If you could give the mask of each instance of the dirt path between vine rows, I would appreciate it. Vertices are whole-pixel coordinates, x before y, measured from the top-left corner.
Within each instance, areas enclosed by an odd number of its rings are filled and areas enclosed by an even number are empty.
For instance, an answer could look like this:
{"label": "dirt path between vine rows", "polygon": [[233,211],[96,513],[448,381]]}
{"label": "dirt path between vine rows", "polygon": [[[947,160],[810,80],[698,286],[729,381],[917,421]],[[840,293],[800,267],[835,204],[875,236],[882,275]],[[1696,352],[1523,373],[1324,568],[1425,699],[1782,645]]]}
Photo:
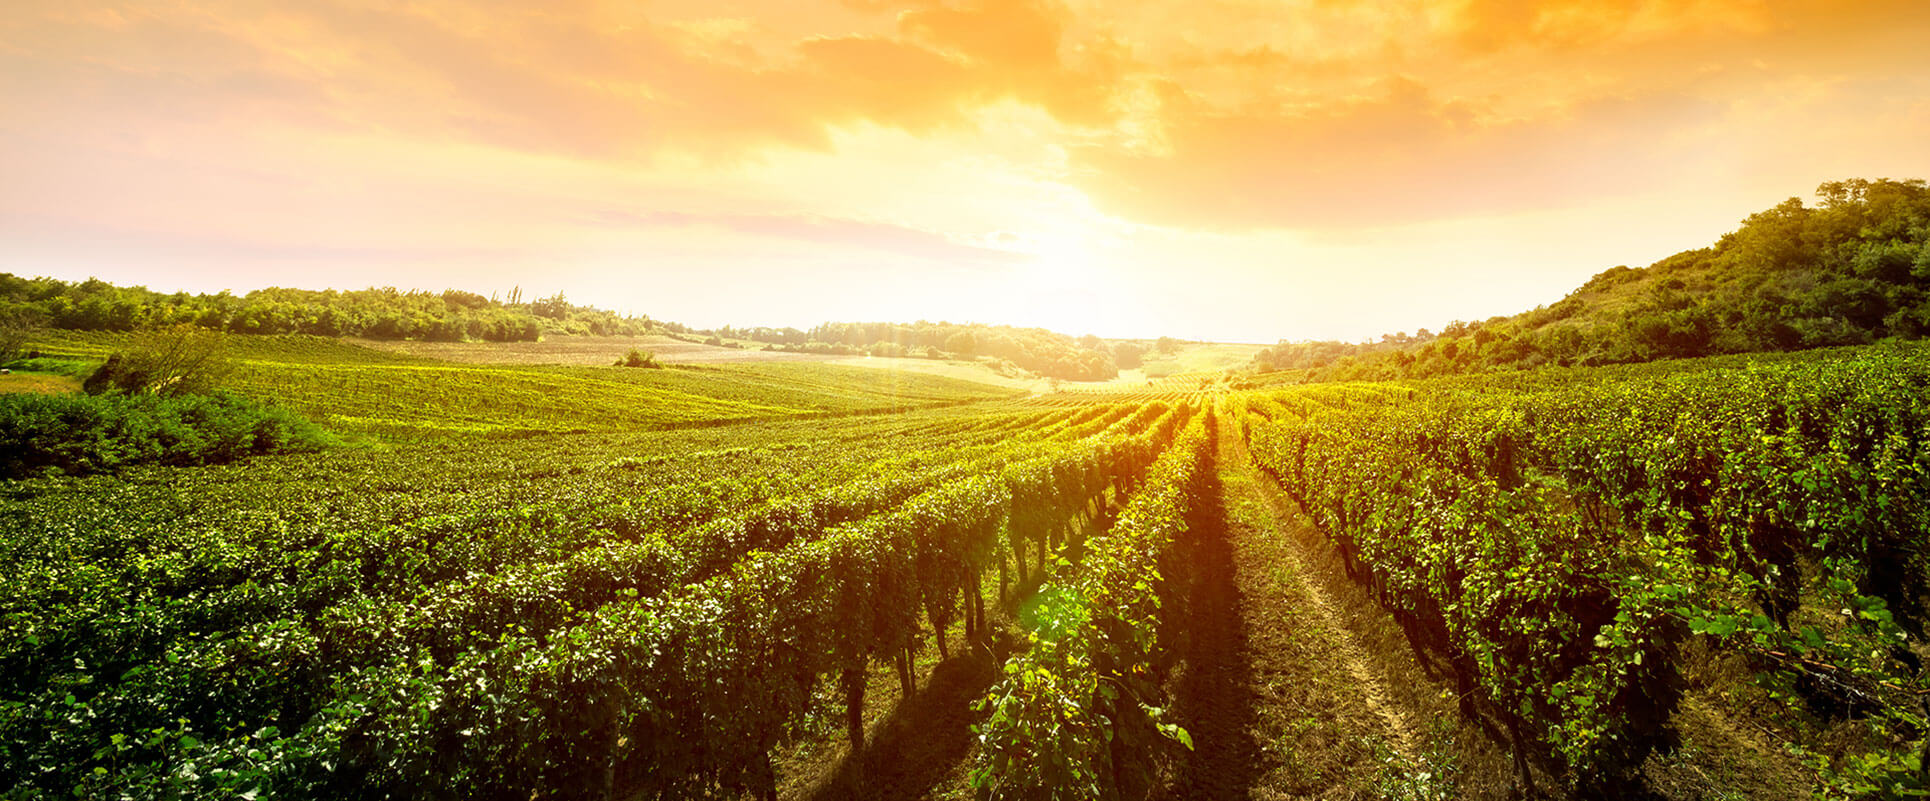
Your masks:
{"label": "dirt path between vine rows", "polygon": [[1189,533],[1193,576],[1181,666],[1171,683],[1175,720],[1192,734],[1195,749],[1181,756],[1158,797],[1172,799],[1350,798],[1370,793],[1391,759],[1418,751],[1422,735],[1388,690],[1386,679],[1345,624],[1345,611],[1330,599],[1295,548],[1282,500],[1252,465],[1230,426],[1218,444],[1215,475],[1207,484]]}
{"label": "dirt path between vine rows", "polygon": [[1406,712],[1393,703],[1385,681],[1369,663],[1355,636],[1343,627],[1338,609],[1318,583],[1303,570],[1296,573],[1301,589],[1312,603],[1309,611],[1326,627],[1336,631],[1335,647],[1362,692],[1362,700],[1382,721],[1394,739],[1398,753],[1411,756],[1420,752],[1422,733]]}
{"label": "dirt path between vine rows", "polygon": [[[1457,798],[1512,798],[1510,757],[1441,694],[1448,681],[1436,669],[1419,661],[1392,619],[1344,576],[1318,537],[1276,485],[1256,468],[1229,426],[1189,524],[1184,561],[1190,568],[1178,629],[1178,664],[1168,679],[1168,719],[1189,731],[1194,749],[1173,745],[1150,796],[1159,801],[1234,799],[1354,799],[1401,791],[1420,797],[1446,790]],[[967,799],[974,794],[965,779],[971,749],[969,725],[978,718],[970,706],[996,678],[998,664],[1016,643],[1004,641],[997,658],[956,654],[948,663],[922,667],[919,697],[901,705],[887,668],[875,670],[864,792],[853,791],[842,745],[831,738],[828,752],[790,755],[785,799]],[[996,625],[1004,637],[1017,637],[1008,618]],[[1432,775],[1432,786],[1415,786],[1412,778]],[[1443,765],[1453,774],[1452,785],[1441,783]],[[1390,778],[1408,786],[1390,789]]]}

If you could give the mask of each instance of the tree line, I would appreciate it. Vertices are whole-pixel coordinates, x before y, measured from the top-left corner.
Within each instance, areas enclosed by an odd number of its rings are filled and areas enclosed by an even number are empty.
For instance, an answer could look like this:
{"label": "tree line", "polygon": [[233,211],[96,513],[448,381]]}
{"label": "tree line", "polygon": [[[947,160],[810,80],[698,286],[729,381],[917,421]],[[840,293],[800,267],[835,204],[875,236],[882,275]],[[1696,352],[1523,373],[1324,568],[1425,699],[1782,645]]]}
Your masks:
{"label": "tree line", "polygon": [[98,279],[71,282],[45,277],[28,278],[0,272],[0,319],[14,326],[39,326],[75,330],[130,331],[183,324],[240,334],[298,334],[440,341],[536,341],[545,334],[634,335],[651,331],[652,320],[569,303],[563,294],[524,302],[518,289],[505,300],[451,288],[439,293],[390,287],[359,290],[311,290],[273,287],[236,295],[226,291],[217,293],[157,292],[142,286],[120,287]]}
{"label": "tree line", "polygon": [[[435,292],[388,287],[357,290],[314,290],[274,287],[244,293],[165,293],[138,286],[122,287],[94,278],[76,282],[0,273],[0,340],[39,327],[74,330],[136,331],[184,325],[237,334],[279,334],[443,341],[533,342],[550,335],[626,336],[664,334],[696,342],[737,347],[747,339],[773,350],[834,355],[983,360],[998,368],[1065,380],[1106,380],[1140,364],[1149,347],[1138,343],[1107,341],[1090,334],[1078,338],[1044,329],[922,321],[912,323],[832,322],[807,329],[727,326],[705,329],[572,304],[562,293],[525,302],[519,289],[502,298],[456,289]],[[1163,337],[1150,349],[1169,354],[1177,349],[1178,341]]]}
{"label": "tree line", "polygon": [[829,322],[808,329],[726,326],[706,332],[721,337],[762,342],[770,349],[806,353],[947,359],[986,359],[1004,362],[1042,376],[1070,380],[1106,380],[1117,376],[1119,368],[1137,366],[1141,348],[1131,343],[1110,343],[1090,334],[1078,338],[1044,329],[922,321],[910,323],[864,322]]}

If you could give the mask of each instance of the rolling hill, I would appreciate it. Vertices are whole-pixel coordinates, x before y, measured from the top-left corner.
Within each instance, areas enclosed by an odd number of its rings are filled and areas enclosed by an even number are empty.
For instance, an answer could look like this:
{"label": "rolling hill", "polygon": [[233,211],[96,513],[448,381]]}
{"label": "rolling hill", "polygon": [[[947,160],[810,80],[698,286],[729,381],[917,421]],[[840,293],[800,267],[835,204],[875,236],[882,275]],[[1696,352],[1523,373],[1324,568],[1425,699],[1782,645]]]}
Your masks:
{"label": "rolling hill", "polygon": [[1817,189],[1820,205],[1807,206],[1797,197],[1751,216],[1708,247],[1678,253],[1645,268],[1614,267],[1599,274],[1558,302],[1511,316],[1472,323],[1452,322],[1439,332],[1387,335],[1378,343],[1303,342],[1278,344],[1255,357],[1262,370],[1303,370],[1307,380],[1389,379],[1526,368],[1549,364],[1584,366],[1730,354],[1864,344],[1883,339],[1918,339],[1930,332],[1930,187],[1922,180],[1852,180],[1828,182]]}

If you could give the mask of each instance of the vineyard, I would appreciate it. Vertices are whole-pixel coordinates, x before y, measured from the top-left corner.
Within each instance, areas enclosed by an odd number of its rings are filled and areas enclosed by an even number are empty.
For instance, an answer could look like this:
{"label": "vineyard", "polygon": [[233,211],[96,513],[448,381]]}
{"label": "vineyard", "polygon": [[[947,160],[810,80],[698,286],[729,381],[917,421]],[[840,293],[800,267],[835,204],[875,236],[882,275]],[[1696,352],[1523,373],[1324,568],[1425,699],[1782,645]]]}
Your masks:
{"label": "vineyard", "polygon": [[[264,337],[234,372],[237,392],[292,408],[347,437],[340,447],[205,466],[135,466],[107,475],[30,477],[0,487],[0,798],[788,798],[1907,797],[1924,791],[1926,625],[1930,627],[1930,349],[1874,346],[1774,359],[1485,374],[1409,382],[1232,387],[1199,379],[1029,397],[949,379],[798,362],[677,370],[456,365],[309,339]],[[57,342],[77,359],[112,348],[111,334]]]}

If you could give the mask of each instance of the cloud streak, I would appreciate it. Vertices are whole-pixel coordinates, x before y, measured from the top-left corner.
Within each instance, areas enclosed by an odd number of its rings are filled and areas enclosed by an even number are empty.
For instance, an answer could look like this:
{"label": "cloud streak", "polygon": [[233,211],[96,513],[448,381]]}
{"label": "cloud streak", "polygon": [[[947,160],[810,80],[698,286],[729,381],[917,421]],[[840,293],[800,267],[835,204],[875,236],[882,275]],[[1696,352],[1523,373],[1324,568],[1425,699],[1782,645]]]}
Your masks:
{"label": "cloud streak", "polygon": [[[1616,0],[1472,0],[1456,5],[1315,0],[1282,6],[1225,0],[1193,6],[1190,18],[1138,3],[1127,9],[1036,0],[861,2],[773,27],[768,3],[726,4],[697,17],[582,0],[532,7],[431,2],[406,5],[319,0],[300,3],[187,3],[163,12],[139,5],[78,15],[55,3],[32,8],[3,33],[13,99],[107,114],[219,123],[262,118],[475,142],[519,151],[645,164],[680,155],[729,164],[761,161],[777,149],[834,150],[835,132],[860,124],[962,139],[984,134],[978,110],[1005,101],[1041,108],[1056,125],[1047,135],[1076,155],[1065,178],[1106,209],[1141,222],[1222,228],[1373,224],[1505,211],[1616,188],[1588,163],[1629,162],[1611,173],[1640,176],[1650,169],[1653,134],[1708,122],[1709,95],[1800,74],[1838,77],[1892,67],[1832,43],[1930,28],[1924,4],[1719,0],[1671,4]],[[1301,28],[1340,33],[1324,42]]]}

